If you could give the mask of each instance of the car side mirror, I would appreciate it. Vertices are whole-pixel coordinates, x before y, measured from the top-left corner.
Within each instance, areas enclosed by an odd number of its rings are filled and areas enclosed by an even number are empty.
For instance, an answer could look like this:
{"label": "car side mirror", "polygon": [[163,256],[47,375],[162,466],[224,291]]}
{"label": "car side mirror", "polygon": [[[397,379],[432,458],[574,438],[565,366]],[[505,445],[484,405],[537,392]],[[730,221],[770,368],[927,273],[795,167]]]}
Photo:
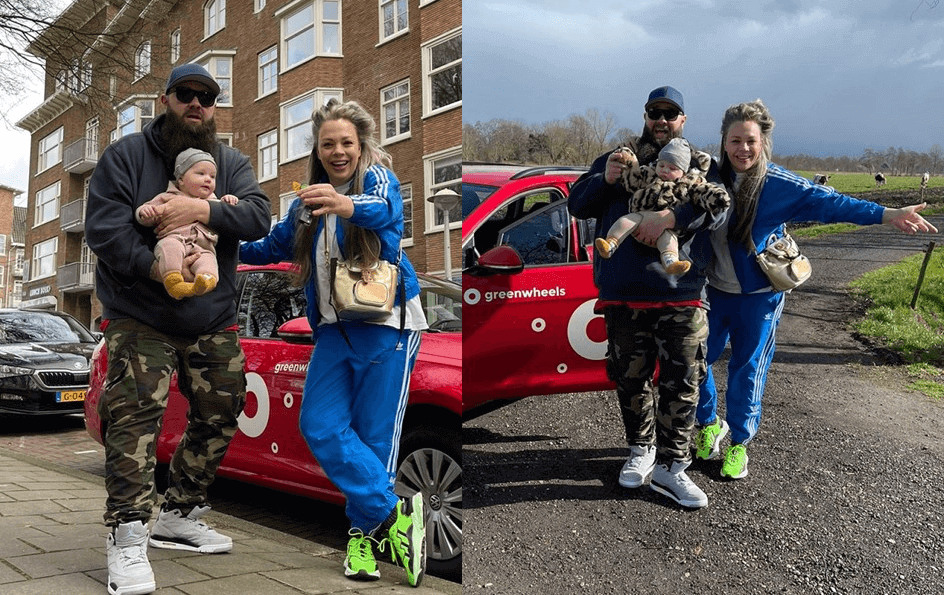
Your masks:
{"label": "car side mirror", "polygon": [[523,260],[517,250],[510,246],[502,245],[489,250],[480,256],[478,262],[469,272],[473,274],[481,276],[497,274],[512,275],[520,273],[524,267]]}
{"label": "car side mirror", "polygon": [[279,337],[289,343],[306,344],[313,344],[312,331],[309,321],[306,317],[300,317],[288,321],[283,324],[276,330]]}

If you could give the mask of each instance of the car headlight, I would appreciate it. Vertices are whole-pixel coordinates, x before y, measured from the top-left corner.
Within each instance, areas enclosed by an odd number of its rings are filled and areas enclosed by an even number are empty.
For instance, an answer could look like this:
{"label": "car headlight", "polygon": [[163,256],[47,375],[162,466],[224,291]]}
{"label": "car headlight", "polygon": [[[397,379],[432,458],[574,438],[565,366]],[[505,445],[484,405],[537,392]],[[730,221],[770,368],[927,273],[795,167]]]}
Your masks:
{"label": "car headlight", "polygon": [[28,376],[33,374],[34,370],[26,368],[8,365],[0,365],[0,377]]}

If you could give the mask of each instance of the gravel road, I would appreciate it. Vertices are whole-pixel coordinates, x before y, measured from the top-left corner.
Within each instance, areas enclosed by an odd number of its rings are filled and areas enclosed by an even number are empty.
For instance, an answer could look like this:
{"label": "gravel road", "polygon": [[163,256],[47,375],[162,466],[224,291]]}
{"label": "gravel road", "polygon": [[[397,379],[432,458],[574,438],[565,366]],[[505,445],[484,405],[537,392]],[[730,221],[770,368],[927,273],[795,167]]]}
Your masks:
{"label": "gravel road", "polygon": [[[688,474],[710,497],[707,509],[687,511],[646,488],[623,490],[615,481],[627,451],[613,391],[528,398],[464,423],[465,520],[464,590],[470,593],[567,595],[604,593],[853,594],[939,595],[944,588],[944,405],[908,389],[903,371],[853,338],[845,323],[857,313],[844,287],[862,273],[922,250],[930,237],[909,237],[879,225],[852,233],[799,242],[815,267],[812,280],[789,296],[778,336],[778,349],[769,376],[761,429],[750,448],[750,476],[734,482],[720,480],[720,462],[695,463]],[[722,361],[715,369],[721,388],[725,375]],[[931,219],[943,231],[944,218]]]}

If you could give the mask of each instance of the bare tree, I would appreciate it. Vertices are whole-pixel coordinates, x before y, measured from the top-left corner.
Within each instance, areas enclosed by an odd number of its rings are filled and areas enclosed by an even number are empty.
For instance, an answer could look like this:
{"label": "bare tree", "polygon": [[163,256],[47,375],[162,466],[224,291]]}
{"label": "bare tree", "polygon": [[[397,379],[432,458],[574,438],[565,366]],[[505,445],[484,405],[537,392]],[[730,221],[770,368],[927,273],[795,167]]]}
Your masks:
{"label": "bare tree", "polygon": [[[96,76],[115,76],[117,81],[129,82],[133,79],[134,65],[134,37],[148,22],[160,22],[167,11],[144,0],[133,0],[123,3],[121,10],[134,14],[136,18],[128,19],[117,18],[95,20],[93,16],[102,12],[109,6],[108,0],[77,0],[71,4],[66,0],[0,0],[0,117],[9,124],[9,111],[37,82],[44,83],[46,72],[54,74],[57,90],[61,89],[92,105],[109,105],[108,85],[92,85],[93,68]],[[152,54],[159,48],[151,47]]]}

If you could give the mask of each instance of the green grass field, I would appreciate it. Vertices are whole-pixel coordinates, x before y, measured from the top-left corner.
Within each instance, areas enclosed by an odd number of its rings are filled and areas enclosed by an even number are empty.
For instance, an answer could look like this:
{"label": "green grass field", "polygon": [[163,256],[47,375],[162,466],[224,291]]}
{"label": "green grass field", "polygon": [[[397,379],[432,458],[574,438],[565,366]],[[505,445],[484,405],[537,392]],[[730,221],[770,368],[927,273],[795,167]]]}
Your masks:
{"label": "green grass field", "polygon": [[[875,184],[874,175],[866,173],[850,173],[835,172],[827,174],[831,177],[826,185],[831,186],[841,193],[853,195],[863,192],[878,189]],[[920,176],[886,176],[887,183],[879,189],[884,191],[909,190],[917,190],[920,186]],[[932,176],[929,181],[928,188],[944,187],[944,177],[938,176]],[[815,174],[825,172],[796,171],[797,174],[812,180]]]}

